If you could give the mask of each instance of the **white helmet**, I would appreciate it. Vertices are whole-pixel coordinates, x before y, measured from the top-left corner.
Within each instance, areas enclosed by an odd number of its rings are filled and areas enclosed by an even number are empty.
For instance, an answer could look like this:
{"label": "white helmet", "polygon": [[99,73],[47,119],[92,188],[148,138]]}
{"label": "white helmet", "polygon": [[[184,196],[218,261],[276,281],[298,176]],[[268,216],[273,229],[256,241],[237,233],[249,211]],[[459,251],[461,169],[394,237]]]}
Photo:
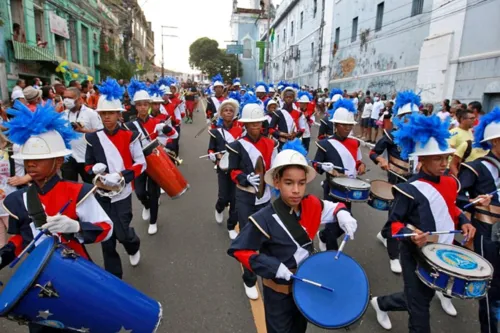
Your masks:
{"label": "white helmet", "polygon": [[262,108],[259,104],[254,103],[250,103],[246,105],[243,108],[239,122],[243,123],[260,122],[267,120],[267,119],[264,114],[264,112]]}
{"label": "white helmet", "polygon": [[134,93],[133,100],[132,100],[134,103],[140,101],[148,101],[148,103],[151,99],[150,95],[149,94],[146,90],[140,90]]}
{"label": "white helmet", "polygon": [[22,145],[21,145],[18,153],[12,155],[12,159],[27,160],[35,160],[62,157],[69,155],[73,152],[66,148],[65,142],[59,132],[53,130],[41,134],[32,136]]}
{"label": "white helmet", "polygon": [[419,112],[419,109],[417,105],[413,103],[408,103],[404,105],[397,110],[397,116],[401,116],[406,114],[410,114],[414,112]]}
{"label": "white helmet", "polygon": [[309,97],[307,95],[303,95],[299,98],[298,102],[301,103],[309,103],[310,101]]}
{"label": "white helmet", "polygon": [[294,165],[305,167],[307,170],[307,183],[311,182],[316,176],[316,172],[313,167],[309,166],[305,157],[299,152],[295,150],[291,149],[284,149],[277,155],[273,161],[270,169],[266,173],[264,179],[268,185],[273,186],[273,182],[275,174],[278,170],[285,166]]}
{"label": "white helmet", "polygon": [[267,103],[266,108],[267,112],[269,110],[269,106],[272,105],[278,105],[278,104],[274,99],[270,99]]}
{"label": "white helmet", "polygon": [[261,85],[260,85],[256,87],[255,91],[256,93],[260,92],[267,93],[265,86]]}
{"label": "white helmet", "polygon": [[343,96],[340,94],[336,94],[332,96],[331,101],[331,102],[335,103],[336,102],[340,99],[343,99]]}
{"label": "white helmet", "polygon": [[339,108],[334,112],[333,117],[333,118],[329,120],[334,123],[353,125],[357,124],[354,113],[351,112],[344,108]]}
{"label": "white helmet", "polygon": [[483,142],[495,139],[500,137],[500,123],[498,122],[492,122],[485,127],[484,134],[484,139],[480,142]]}
{"label": "white helmet", "polygon": [[419,142],[416,143],[414,152],[409,155],[412,156],[425,156],[440,155],[444,155],[451,154],[455,152],[455,149],[449,147],[445,150],[441,150],[437,141],[434,137],[430,137],[427,143],[422,147],[421,143]]}
{"label": "white helmet", "polygon": [[164,95],[167,95],[172,94],[169,86],[161,85],[160,88],[163,92]]}
{"label": "white helmet", "polygon": [[218,115],[221,116],[221,113],[224,108],[228,105],[232,106],[234,110],[234,117],[237,118],[239,113],[239,103],[237,100],[230,98],[228,99],[227,99],[222,102],[221,103],[218,109]]}
{"label": "white helmet", "polygon": [[99,98],[96,110],[97,112],[106,111],[119,111],[123,113],[124,109],[120,100],[116,99],[108,100],[106,95],[101,95]]}
{"label": "white helmet", "polygon": [[156,94],[155,93],[152,97],[151,95],[151,103],[163,103],[164,101],[162,97],[163,96],[160,96]]}

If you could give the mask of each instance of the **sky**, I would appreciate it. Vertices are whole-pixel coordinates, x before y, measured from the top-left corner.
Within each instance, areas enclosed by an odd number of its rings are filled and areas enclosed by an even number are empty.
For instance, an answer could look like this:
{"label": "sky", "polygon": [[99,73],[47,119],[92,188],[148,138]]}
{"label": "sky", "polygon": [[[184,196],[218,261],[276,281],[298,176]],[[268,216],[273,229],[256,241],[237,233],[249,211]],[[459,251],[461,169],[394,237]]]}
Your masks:
{"label": "sky", "polygon": [[179,29],[163,29],[163,34],[173,35],[177,35],[179,38],[164,37],[164,52],[165,68],[178,71],[192,73],[193,71],[189,65],[189,47],[197,38],[206,37],[219,41],[219,48],[225,48],[226,43],[223,42],[231,39],[231,35],[230,22],[232,10],[232,0],[138,0],[145,14],[147,20],[152,22],[152,28],[155,34],[155,51],[156,57],[155,62],[159,67],[161,64],[161,46],[162,30],[161,26],[175,26]]}

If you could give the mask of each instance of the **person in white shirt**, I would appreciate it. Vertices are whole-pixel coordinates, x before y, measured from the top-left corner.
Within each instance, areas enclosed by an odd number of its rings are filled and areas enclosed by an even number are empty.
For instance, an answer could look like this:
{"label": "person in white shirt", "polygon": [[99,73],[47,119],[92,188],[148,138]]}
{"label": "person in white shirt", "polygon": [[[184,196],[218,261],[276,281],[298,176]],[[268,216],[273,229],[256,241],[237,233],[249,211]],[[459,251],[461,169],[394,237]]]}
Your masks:
{"label": "person in white shirt", "polygon": [[361,123],[362,135],[361,140],[369,140],[370,138],[371,122],[371,115],[373,107],[372,101],[370,96],[366,96],[363,111],[361,117]]}
{"label": "person in white shirt", "polygon": [[371,121],[369,134],[368,141],[375,144],[377,138],[379,125],[377,123],[381,115],[380,113],[384,110],[386,97],[385,95],[382,95],[382,100],[380,94],[375,94],[374,102],[371,114]]}
{"label": "person in white shirt", "polygon": [[441,103],[441,107],[440,111],[437,112],[437,116],[442,120],[440,121],[445,121],[449,116],[450,118],[450,109],[451,109],[450,105],[450,101],[447,99],[446,99]]}
{"label": "person in white shirt", "polygon": [[85,162],[85,155],[87,146],[83,133],[91,133],[103,128],[103,124],[97,112],[85,106],[81,98],[81,93],[79,89],[75,87],[71,87],[66,89],[63,95],[64,99],[63,101],[65,108],[65,117],[71,124],[74,130],[82,134],[79,138],[71,141],[71,146],[72,154],[67,161],[65,161],[61,168],[62,178],[66,180],[78,181],[79,174],[83,182],[92,183],[92,177],[84,170]]}

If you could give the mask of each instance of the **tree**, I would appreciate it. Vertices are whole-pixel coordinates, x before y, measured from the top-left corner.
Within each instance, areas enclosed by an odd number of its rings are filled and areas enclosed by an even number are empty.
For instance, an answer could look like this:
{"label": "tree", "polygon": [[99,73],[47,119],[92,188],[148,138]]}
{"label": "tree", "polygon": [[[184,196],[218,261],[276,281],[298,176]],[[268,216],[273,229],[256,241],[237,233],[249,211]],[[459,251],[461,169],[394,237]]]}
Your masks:
{"label": "tree", "polygon": [[[234,55],[227,55],[225,49],[219,49],[218,42],[207,37],[203,37],[198,39],[190,45],[190,52],[189,63],[191,67],[196,68],[211,77],[219,73],[223,76],[224,80],[230,80],[237,76],[237,61],[239,62]],[[239,64],[240,74],[241,76],[241,64]]]}

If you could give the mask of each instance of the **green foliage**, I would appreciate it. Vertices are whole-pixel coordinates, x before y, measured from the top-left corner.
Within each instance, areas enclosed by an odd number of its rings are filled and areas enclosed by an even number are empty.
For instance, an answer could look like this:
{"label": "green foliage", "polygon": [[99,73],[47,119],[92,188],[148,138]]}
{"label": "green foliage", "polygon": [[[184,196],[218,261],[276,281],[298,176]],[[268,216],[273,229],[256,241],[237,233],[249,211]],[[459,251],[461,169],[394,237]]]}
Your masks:
{"label": "green foliage", "polygon": [[143,65],[138,65],[125,59],[124,57],[116,57],[114,52],[111,48],[108,52],[101,52],[101,63],[98,67],[101,72],[101,77],[105,78],[109,76],[118,79],[130,79],[136,75],[141,76],[147,73],[151,68],[152,64],[148,62],[147,64]]}
{"label": "green foliage", "polygon": [[[225,49],[218,49],[218,42],[206,37],[198,39],[190,45],[190,52],[189,63],[191,67],[196,68],[211,77],[219,73],[222,75],[225,81],[231,80],[237,76],[237,65],[240,60],[237,60],[235,55],[227,55]],[[242,76],[242,67],[240,62],[239,67],[239,75]]]}

